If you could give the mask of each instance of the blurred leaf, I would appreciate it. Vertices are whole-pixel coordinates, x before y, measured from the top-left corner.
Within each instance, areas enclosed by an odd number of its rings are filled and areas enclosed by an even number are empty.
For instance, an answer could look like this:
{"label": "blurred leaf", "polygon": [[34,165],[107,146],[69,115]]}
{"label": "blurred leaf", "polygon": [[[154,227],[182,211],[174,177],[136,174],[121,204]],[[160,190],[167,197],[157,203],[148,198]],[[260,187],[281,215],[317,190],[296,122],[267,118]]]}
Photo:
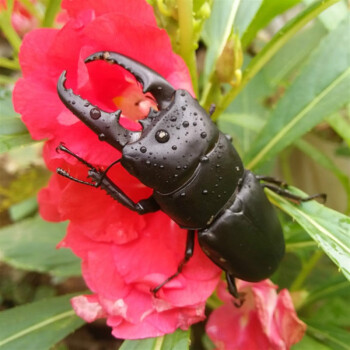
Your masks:
{"label": "blurred leaf", "polygon": [[34,214],[38,209],[38,205],[37,201],[35,197],[33,197],[25,200],[10,207],[9,212],[12,221],[15,222]]}
{"label": "blurred leaf", "polygon": [[190,331],[183,331],[178,329],[174,333],[165,335],[161,337],[155,338],[151,338],[140,340],[128,340],[123,343],[120,350],[186,350],[189,348],[190,338]]}
{"label": "blurred leaf", "polygon": [[[341,0],[333,6],[328,9],[322,13],[319,17],[320,21],[327,30],[332,30],[337,27],[338,24],[345,18],[348,11],[346,0]],[[309,5],[315,0],[303,0],[305,4]]]}
{"label": "blurred leaf", "polygon": [[84,321],[76,316],[71,306],[69,301],[74,295],[72,294],[59,297],[56,297],[7,310],[0,313],[0,349],[13,350],[23,349],[30,350],[41,350],[48,349],[69,334],[84,324]]}
{"label": "blurred leaf", "polygon": [[222,0],[218,1],[214,1],[210,18],[205,22],[203,31],[202,33],[203,39],[207,47],[206,58],[204,70],[204,81],[207,82],[209,76],[215,65],[216,61],[222,52],[233,27],[233,23],[235,18],[240,0]]}
{"label": "blurred leaf", "polygon": [[307,335],[305,335],[301,341],[290,348],[293,350],[333,350],[328,346],[327,346]]}
{"label": "blurred leaf", "polygon": [[0,187],[0,193],[3,198],[0,204],[0,212],[7,209],[13,205],[21,202],[36,195],[41,188],[46,184],[49,177],[50,173],[44,169],[40,167],[31,167],[20,172],[14,180],[6,187]]}
{"label": "blurred leaf", "polygon": [[247,156],[247,168],[253,168],[265,160],[277,154],[292,142],[304,134],[348,101],[350,88],[350,38],[348,34],[350,29],[350,16],[347,16],[346,20],[327,36],[324,39],[318,48],[311,56],[308,64],[304,67],[302,72],[285,94],[278,104],[271,116],[253,144]]}
{"label": "blurred leaf", "polygon": [[258,31],[266,26],[273,18],[299,3],[302,0],[286,0],[282,1],[278,0],[264,0],[255,16],[251,22],[249,26],[244,33],[242,37],[242,46],[246,48],[255,37]]}
{"label": "blurred leaf", "polygon": [[263,1],[264,0],[241,0],[238,9],[234,25],[235,32],[236,30],[241,37],[245,32],[247,28],[252,21],[260,7]]}
{"label": "blurred leaf", "polygon": [[80,261],[69,249],[56,249],[56,245],[63,239],[66,231],[67,223],[48,223],[37,217],[29,219],[25,220],[17,224],[7,226],[0,229],[0,260],[1,260],[17,268],[31,271],[46,272],[56,276],[77,276],[81,274]]}
{"label": "blurred leaf", "polygon": [[[320,300],[328,300],[335,297],[342,296],[350,296],[350,286],[349,281],[345,279],[343,275],[338,274],[334,277],[329,279],[324,283],[311,291],[310,292],[301,307],[305,307],[305,306],[313,303]],[[349,308],[346,312],[350,312]],[[350,322],[350,316],[349,319]]]}
{"label": "blurred leaf", "polygon": [[349,347],[350,341],[350,333],[347,331],[337,327],[326,324],[314,323],[307,323],[308,328],[307,329],[307,333],[314,338],[318,340],[323,344],[327,345],[333,350],[349,350],[350,346]]}
{"label": "blurred leaf", "polygon": [[[344,215],[326,207],[315,201],[306,202],[296,205],[284,198],[268,190],[269,197],[274,204],[296,220],[322,248],[330,258],[339,268],[348,280],[350,280],[350,217]],[[299,190],[289,186],[289,191],[306,198],[306,194]]]}
{"label": "blurred leaf", "polygon": [[4,89],[0,89],[0,153],[8,151],[12,148],[20,146],[29,144],[34,142],[31,138],[25,126],[20,119],[19,115],[14,111],[12,103],[11,95],[10,91]]}
{"label": "blurred leaf", "polygon": [[350,115],[349,117],[350,108],[347,116],[343,115],[340,113],[336,113],[327,118],[327,121],[330,125],[336,132],[346,143],[350,148]]}
{"label": "blurred leaf", "polygon": [[340,170],[332,160],[324,153],[306,141],[300,139],[294,142],[294,143],[300,150],[306,154],[316,162],[326,169],[332,172],[338,179],[341,184],[342,184],[347,195],[347,214],[350,210],[350,179],[347,174]]}
{"label": "blurred leaf", "polygon": [[292,38],[276,53],[266,65],[261,72],[271,87],[275,87],[279,84],[289,84],[289,80],[291,79],[291,75],[295,76],[296,70],[306,62],[309,56],[318,46],[323,37],[328,33],[319,22],[315,22],[310,26],[300,31]]}

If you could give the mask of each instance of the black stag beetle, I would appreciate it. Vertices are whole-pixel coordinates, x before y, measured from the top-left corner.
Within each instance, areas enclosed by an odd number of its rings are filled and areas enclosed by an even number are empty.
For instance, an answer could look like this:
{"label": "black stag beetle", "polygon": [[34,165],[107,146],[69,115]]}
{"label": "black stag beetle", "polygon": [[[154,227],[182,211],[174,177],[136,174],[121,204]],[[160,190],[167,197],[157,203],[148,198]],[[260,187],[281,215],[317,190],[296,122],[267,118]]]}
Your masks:
{"label": "black stag beetle", "polygon": [[[300,201],[311,200],[319,195],[300,198],[283,189],[283,183],[269,177],[259,177],[244,168],[241,160],[230,139],[220,132],[208,114],[186,90],[176,90],[160,75],[148,67],[130,58],[115,52],[98,52],[86,58],[85,63],[100,60],[119,65],[131,73],[142,85],[144,93],[150,92],[157,102],[159,110],[151,109],[146,119],[140,120],[142,131],[129,131],[118,122],[122,110],[111,113],[106,112],[65,88],[66,72],[64,71],[58,81],[58,94],[65,106],[85,124],[96,133],[101,141],[105,141],[123,153],[122,157],[113,163],[103,171],[90,164],[61,144],[58,149],[76,158],[89,168],[88,175],[94,182],[82,181],[71,176],[65,170],[58,168],[57,173],[77,182],[100,188],[124,206],[140,214],[144,214],[161,210],[165,213],[181,227],[188,230],[185,255],[174,274],[152,290],[155,296],[161,287],[181,273],[183,267],[193,254],[195,235],[197,231],[199,244],[207,256],[226,273],[229,292],[243,304],[243,295],[237,292],[235,278],[255,282],[268,278],[277,268],[284,254],[285,247],[282,229],[274,209],[265,195],[263,187],[267,187],[290,198]],[[131,174],[153,190],[153,194],[148,198],[135,203],[106,175],[111,166],[119,162]],[[261,180],[265,181],[264,185],[259,184]]]}

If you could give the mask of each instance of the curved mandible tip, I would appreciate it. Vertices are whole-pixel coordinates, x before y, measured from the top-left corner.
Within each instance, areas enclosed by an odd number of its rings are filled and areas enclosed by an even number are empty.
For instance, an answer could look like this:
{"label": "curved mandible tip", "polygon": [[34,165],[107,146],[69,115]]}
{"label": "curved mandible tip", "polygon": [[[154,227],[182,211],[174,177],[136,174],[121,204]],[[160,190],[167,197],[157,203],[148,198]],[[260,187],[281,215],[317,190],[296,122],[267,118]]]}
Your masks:
{"label": "curved mandible tip", "polygon": [[57,87],[58,94],[61,100],[68,109],[93,131],[96,133],[101,141],[106,141],[114,147],[121,151],[124,146],[128,143],[136,141],[140,137],[141,133],[128,130],[123,127],[119,122],[121,110],[111,113],[106,112],[102,110],[88,101],[73,93],[72,89],[66,89],[65,85],[66,79],[66,71],[63,71],[58,81]]}
{"label": "curved mandible tip", "polygon": [[85,59],[86,63],[98,60],[104,60],[110,63],[116,64],[127,70],[136,77],[136,79],[143,85],[143,93],[150,92],[155,98],[160,109],[165,109],[172,100],[175,90],[169,82],[164,78],[152,69],[139,62],[134,60],[131,58],[115,52],[105,51],[100,51],[91,55]]}

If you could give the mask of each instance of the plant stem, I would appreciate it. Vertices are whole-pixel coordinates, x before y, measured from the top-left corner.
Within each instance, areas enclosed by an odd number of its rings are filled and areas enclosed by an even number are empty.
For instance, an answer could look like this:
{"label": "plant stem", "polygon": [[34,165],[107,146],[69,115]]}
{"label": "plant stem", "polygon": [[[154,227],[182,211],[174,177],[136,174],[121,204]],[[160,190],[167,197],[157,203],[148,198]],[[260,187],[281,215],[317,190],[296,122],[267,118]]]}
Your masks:
{"label": "plant stem", "polygon": [[290,291],[296,291],[300,290],[302,286],[306,279],[313,269],[319,260],[323,255],[323,251],[321,250],[317,250],[310,259],[307,263],[305,263],[300,273],[297,277],[292,284],[290,288]]}
{"label": "plant stem", "polygon": [[2,31],[4,35],[12,47],[15,52],[18,53],[21,44],[21,40],[20,38],[14,29],[11,22],[11,13],[9,10],[5,10],[1,12],[0,13],[0,28]]}
{"label": "plant stem", "polygon": [[216,110],[213,116],[214,121],[231,103],[234,99],[245,86],[264,66],[280,48],[284,46],[296,33],[308,23],[328,7],[340,1],[341,0],[319,0],[304,10],[296,17],[285,25],[259,53],[258,55],[253,58],[243,73],[241,84],[229,91],[223,99],[221,104],[217,106]]}
{"label": "plant stem", "polygon": [[18,60],[12,60],[4,57],[0,57],[0,67],[1,67],[14,70],[20,70],[20,66]]}
{"label": "plant stem", "polygon": [[193,22],[192,12],[193,10],[193,0],[177,0],[178,10],[179,25],[180,37],[180,54],[185,61],[189,70],[191,77],[194,90],[196,95],[198,94],[198,85],[197,74],[196,59],[194,47]]}

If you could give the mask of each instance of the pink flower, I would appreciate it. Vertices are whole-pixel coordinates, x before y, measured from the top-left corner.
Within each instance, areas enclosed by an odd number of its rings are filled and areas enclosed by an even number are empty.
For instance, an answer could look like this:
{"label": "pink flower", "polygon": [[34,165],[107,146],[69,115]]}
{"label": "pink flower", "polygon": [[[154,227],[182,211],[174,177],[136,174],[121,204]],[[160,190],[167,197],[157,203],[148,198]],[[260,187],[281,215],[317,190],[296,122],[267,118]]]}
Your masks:
{"label": "pink flower", "polygon": [[[28,32],[38,27],[38,22],[37,18],[33,17],[25,8],[19,1],[15,1],[13,11],[11,15],[11,19],[12,25],[15,30],[21,37]],[[6,0],[0,0],[0,12],[6,8]],[[30,2],[35,3],[37,0],[30,0]]]}
{"label": "pink flower", "polygon": [[[187,329],[190,325],[203,319],[205,302],[215,288],[219,278],[220,271],[203,253],[196,242],[194,255],[178,277],[163,287],[156,298],[149,291],[175,272],[184,255],[186,236],[186,231],[179,228],[171,219],[161,212],[141,216],[125,208],[100,190],[79,184],[53,173],[48,187],[41,191],[39,196],[40,212],[45,219],[53,221],[70,220],[68,232],[60,247],[69,247],[81,258],[83,275],[88,286],[95,294],[73,298],[72,304],[77,314],[89,322],[105,316],[116,338],[137,338],[152,337],[172,332],[177,328]],[[65,153],[56,153],[56,147],[62,142],[73,151],[97,167],[104,168],[120,157],[120,153],[106,143],[99,141],[97,136],[64,107],[56,92],[57,80],[63,70],[67,70],[67,86],[91,102],[108,111],[113,111],[130,100],[137,101],[138,108],[125,108],[124,112],[133,120],[145,115],[151,103],[142,93],[139,85],[131,75],[117,65],[110,65],[105,62],[94,62],[86,65],[83,60],[92,53],[103,50],[116,51],[140,61],[160,73],[176,88],[183,88],[192,92],[189,74],[183,60],[172,52],[170,42],[166,32],[158,28],[151,7],[143,0],[100,0],[64,0],[63,7],[70,16],[62,29],[40,29],[29,33],[24,39],[20,54],[23,77],[16,85],[14,92],[14,104],[35,140],[46,139],[43,155],[48,168],[54,172],[59,167],[66,169],[75,177],[86,180],[87,168]],[[108,174],[134,201],[150,196],[151,191],[130,175],[121,166],[115,165]],[[136,127],[134,122],[124,118],[124,122]]]}
{"label": "pink flower", "polygon": [[283,350],[288,349],[294,344],[301,340],[306,330],[306,326],[297,316],[288,290],[283,289],[278,295],[276,291],[277,287],[270,280],[266,280],[256,283],[238,281],[238,287],[240,292],[245,293],[245,303],[238,309],[234,304],[234,298],[227,292],[225,283],[220,283],[218,290],[218,295],[220,299],[224,301],[223,305],[213,311],[208,320],[206,327],[207,333],[219,350],[239,350],[243,349],[256,350],[266,349],[277,350]]}

